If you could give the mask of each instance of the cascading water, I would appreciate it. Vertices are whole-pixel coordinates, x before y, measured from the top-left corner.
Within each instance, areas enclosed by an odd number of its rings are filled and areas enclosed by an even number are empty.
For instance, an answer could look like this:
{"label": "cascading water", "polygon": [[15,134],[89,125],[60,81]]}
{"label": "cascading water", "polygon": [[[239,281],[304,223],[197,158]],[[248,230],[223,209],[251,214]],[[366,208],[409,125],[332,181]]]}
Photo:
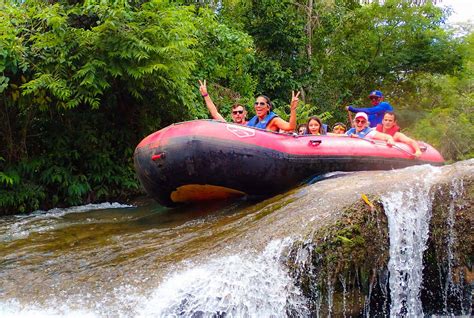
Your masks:
{"label": "cascading water", "polygon": [[445,264],[441,263],[438,264],[438,268],[440,276],[440,285],[442,286],[443,308],[443,314],[453,316],[455,315],[455,307],[457,306],[462,314],[467,316],[472,306],[472,298],[469,302],[464,301],[465,277],[454,277],[456,261],[454,251],[457,240],[455,230],[456,217],[455,214],[456,208],[463,208],[462,206],[456,207],[456,200],[464,193],[463,180],[453,179],[451,183],[451,188],[449,192],[449,202],[446,219],[447,233],[445,240],[445,244],[446,260]]}
{"label": "cascading water", "polygon": [[[197,317],[262,317],[391,316],[418,317],[431,310],[421,303],[423,263],[432,214],[433,185],[438,183],[438,177],[444,176],[443,183],[456,177],[452,185],[451,201],[465,195],[461,176],[473,176],[473,161],[460,168],[422,166],[387,172],[362,172],[320,182],[263,202],[240,201],[220,206],[196,206],[169,210],[153,205],[149,207],[133,207],[111,204],[41,212],[28,216],[0,218],[0,317],[165,317],[174,316]],[[443,293],[438,299],[445,307],[435,313],[468,315],[472,300],[449,273],[457,268],[457,243],[462,240],[455,223],[460,206],[453,203],[448,212],[447,227],[450,233],[446,241],[447,262],[440,274]],[[350,250],[360,248],[363,226],[370,226],[373,236],[365,240],[367,245],[384,245],[381,254],[390,263],[366,262],[374,266],[364,272],[360,268],[346,267],[336,259],[340,254],[317,254],[337,248]],[[382,211],[354,211],[364,222],[338,233],[335,238],[326,237],[326,230],[346,218],[344,209],[355,202],[364,207],[360,193],[370,194],[368,189],[381,196],[388,222],[391,245],[387,247],[387,222]],[[462,311],[449,306],[453,295],[464,299]],[[374,306],[373,298],[380,297],[380,306]],[[324,240],[316,241],[316,233],[322,233]],[[327,243],[326,250],[315,242]],[[317,266],[329,258],[323,269]],[[350,222],[360,222],[356,217]]]}
{"label": "cascading water", "polygon": [[[431,202],[430,191],[432,184],[432,179],[425,174],[424,179],[411,184],[407,184],[407,189],[399,191],[390,192],[382,196],[382,202],[388,219],[390,244],[388,268],[389,272],[389,284],[391,301],[390,308],[390,317],[423,317],[423,310],[420,295],[423,276],[423,254],[426,249],[431,215]],[[439,173],[439,169],[432,168],[432,173]]]}
{"label": "cascading water", "polygon": [[251,254],[245,255],[233,255],[226,257],[218,257],[202,264],[188,264],[187,269],[171,274],[152,294],[146,301],[145,306],[139,310],[138,316],[149,317],[174,317],[178,316],[191,317],[197,316],[204,317],[286,317],[288,313],[296,313],[300,316],[308,316],[304,299],[301,295],[301,291],[296,287],[279,260],[285,251],[291,244],[290,240],[272,241],[260,255]]}
{"label": "cascading water", "polygon": [[[454,283],[453,274],[455,270],[455,261],[454,250],[456,241],[455,226],[455,218],[456,202],[464,192],[462,179],[453,178],[447,185],[448,190],[435,186],[436,176],[441,174],[441,168],[430,168],[429,174],[423,173],[419,180],[405,184],[405,189],[388,193],[382,196],[382,201],[388,220],[390,243],[390,257],[388,265],[389,274],[390,306],[390,317],[418,317],[424,315],[421,299],[421,289],[423,285],[423,257],[427,248],[434,195],[440,195],[449,190],[446,200],[447,209],[445,218],[439,221],[447,229],[441,245],[443,250],[437,252],[445,255],[443,262],[438,255],[439,264],[437,263],[443,307],[442,314],[449,315],[461,314],[468,315],[472,302],[465,300],[470,298],[463,294],[469,289],[464,283],[463,272],[459,272],[461,276]],[[453,304],[458,307],[453,309]],[[438,233],[442,233],[439,228]]]}

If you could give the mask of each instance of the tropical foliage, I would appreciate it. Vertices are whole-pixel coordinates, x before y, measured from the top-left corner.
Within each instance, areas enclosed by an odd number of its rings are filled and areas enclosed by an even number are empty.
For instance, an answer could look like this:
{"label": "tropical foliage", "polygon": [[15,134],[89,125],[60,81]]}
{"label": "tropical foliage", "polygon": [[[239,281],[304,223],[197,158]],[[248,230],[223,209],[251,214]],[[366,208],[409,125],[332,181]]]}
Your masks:
{"label": "tropical foliage", "polygon": [[[39,2],[5,6],[0,14],[1,39],[0,88],[2,95],[0,110],[0,135],[2,147],[0,154],[4,159],[0,164],[2,188],[0,194],[0,209],[15,209],[20,212],[49,206],[79,204],[83,202],[130,197],[140,190],[132,166],[133,148],[143,136],[173,122],[207,116],[197,99],[198,94],[192,85],[199,76],[228,81],[228,87],[235,88],[248,96],[252,95],[252,79],[246,72],[247,60],[252,59],[252,41],[248,35],[220,24],[210,11],[158,1],[151,1],[137,7],[94,4],[71,6]],[[242,73],[242,81],[234,80],[232,75]],[[214,46],[221,49],[208,52]],[[234,63],[225,63],[229,58]]]}
{"label": "tropical foliage", "polygon": [[447,159],[452,160],[470,159],[474,157],[474,146],[472,141],[474,138],[474,32],[465,38],[465,57],[462,69],[454,75],[440,75],[426,74],[415,83],[422,97],[418,106],[416,120],[409,130],[416,138],[425,140],[439,149]]}
{"label": "tropical foliage", "polygon": [[329,123],[345,120],[344,106],[350,103],[364,104],[368,90],[382,89],[401,114],[401,124],[408,132],[437,146],[450,161],[473,157],[473,117],[472,112],[473,44],[472,31],[458,38],[443,26],[447,14],[426,0],[421,6],[408,1],[396,0],[366,4],[353,0],[276,0],[174,1],[157,0],[113,1],[96,0],[40,1],[4,1],[0,6],[0,214],[32,211],[36,209],[115,199],[127,199],[142,193],[131,164],[134,146],[147,134],[174,122],[208,116],[197,88],[197,79],[208,79],[210,93],[224,115],[229,117],[230,107],[234,102],[249,103],[257,93],[271,96],[278,112],[285,117],[292,90],[301,90],[303,102],[299,110],[300,121],[305,122],[308,115],[319,114]]}

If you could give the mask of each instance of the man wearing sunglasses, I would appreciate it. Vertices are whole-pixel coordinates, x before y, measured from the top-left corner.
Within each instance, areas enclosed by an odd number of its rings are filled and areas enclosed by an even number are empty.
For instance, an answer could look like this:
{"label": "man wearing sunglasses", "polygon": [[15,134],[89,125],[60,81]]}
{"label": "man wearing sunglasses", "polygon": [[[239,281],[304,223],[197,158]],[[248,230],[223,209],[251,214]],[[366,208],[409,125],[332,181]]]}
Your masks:
{"label": "man wearing sunglasses", "polygon": [[383,101],[384,97],[381,91],[375,90],[369,94],[369,98],[373,107],[363,108],[358,108],[351,106],[346,107],[347,110],[355,113],[359,112],[363,112],[367,114],[370,123],[370,127],[375,127],[382,122],[383,117],[386,111],[390,111],[388,112],[393,112],[393,107],[387,102]]}
{"label": "man wearing sunglasses", "polygon": [[[207,91],[206,80],[203,81],[199,80],[200,88],[200,92],[204,99],[207,107],[213,119],[225,122],[226,121],[222,115],[218,112],[217,108],[213,102]],[[247,112],[244,106],[237,104],[233,104],[232,109],[231,116],[234,123],[243,125],[247,124],[246,118]]]}
{"label": "man wearing sunglasses", "polygon": [[236,104],[232,105],[232,110],[231,115],[233,122],[237,124],[246,125],[247,123],[246,118],[247,112],[243,106],[239,104]]}
{"label": "man wearing sunglasses", "polygon": [[[296,109],[298,105],[300,92],[292,92],[292,99],[290,105],[290,119],[288,123],[270,110],[273,106],[271,100],[267,97],[263,95],[258,96],[254,104],[256,114],[248,123],[245,119],[247,112],[243,105],[235,104],[232,108],[232,118],[235,123],[268,130],[277,131],[281,130],[286,131],[293,131],[296,126]],[[203,81],[199,80],[201,94],[205,101],[207,107],[210,112],[213,119],[221,121],[226,121],[218,111],[207,91],[206,80]]]}
{"label": "man wearing sunglasses", "polygon": [[387,141],[388,144],[394,145],[395,143],[393,137],[389,135],[384,133],[378,132],[374,129],[369,127],[368,115],[362,112],[358,112],[355,116],[353,123],[354,127],[350,129],[346,132],[346,135],[351,137],[368,138],[382,140]]}

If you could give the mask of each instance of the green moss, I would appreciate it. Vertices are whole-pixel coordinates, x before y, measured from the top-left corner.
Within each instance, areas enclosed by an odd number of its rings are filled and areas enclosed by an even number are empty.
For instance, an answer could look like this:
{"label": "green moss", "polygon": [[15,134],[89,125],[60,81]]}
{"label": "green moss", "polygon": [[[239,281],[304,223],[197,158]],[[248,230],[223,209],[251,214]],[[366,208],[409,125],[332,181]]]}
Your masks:
{"label": "green moss", "polygon": [[[450,266],[453,272],[469,270],[472,271],[472,266],[474,258],[474,246],[472,243],[474,240],[474,234],[472,230],[474,223],[474,180],[462,180],[462,193],[457,193],[453,198],[452,191],[452,183],[443,184],[437,187],[433,194],[432,221],[430,225],[431,238],[437,263],[441,266],[447,267],[449,255],[448,256],[446,246],[450,237],[454,238],[451,250],[453,254],[453,258]],[[448,221],[450,212],[452,214],[454,223],[451,229]]]}
{"label": "green moss", "polygon": [[[342,314],[342,305],[336,301],[345,299],[346,312],[356,316],[362,314],[364,299],[369,293],[379,293],[371,305],[371,310],[378,312],[386,312],[388,303],[386,297],[381,290],[376,291],[381,282],[386,282],[389,251],[388,221],[379,198],[373,197],[368,199],[375,205],[372,209],[361,200],[344,209],[341,217],[332,225],[320,229],[302,242],[295,243],[288,259],[291,274],[299,281],[304,295],[309,299],[311,310],[317,311],[322,298],[328,298],[328,285],[333,287],[334,315]],[[434,283],[439,284],[440,266],[442,271],[441,275],[446,275],[448,257],[446,243],[450,235],[455,237],[452,249],[454,258],[451,263],[452,267],[452,276],[458,286],[469,286],[470,281],[462,282],[463,277],[469,277],[474,261],[474,234],[472,230],[474,219],[474,180],[463,180],[462,191],[453,198],[452,194],[453,182],[434,187],[432,191],[433,200],[428,247],[424,255],[425,275],[423,296],[432,303],[442,304],[441,294],[433,291],[442,290],[443,286],[430,286]],[[450,208],[454,214],[454,227],[450,229],[448,219]],[[328,314],[324,299],[320,315],[324,316]],[[307,258],[303,260],[299,259],[301,250],[306,250]],[[344,281],[346,297],[342,297],[343,289],[341,281]]]}
{"label": "green moss", "polygon": [[[289,260],[289,266],[293,270],[292,274],[296,276],[301,283],[301,287],[305,296],[314,301],[319,297],[326,297],[329,285],[334,287],[334,298],[341,298],[342,288],[341,279],[345,281],[346,290],[352,290],[352,296],[347,296],[347,308],[362,308],[360,295],[368,292],[369,284],[374,284],[374,274],[380,268],[385,268],[388,261],[388,229],[387,220],[380,202],[377,197],[370,198],[374,205],[372,209],[361,200],[342,211],[342,217],[332,225],[319,229],[308,241],[296,243],[293,249],[293,253]],[[303,266],[297,259],[297,252],[302,249],[306,249],[310,255],[310,261],[304,262]]]}

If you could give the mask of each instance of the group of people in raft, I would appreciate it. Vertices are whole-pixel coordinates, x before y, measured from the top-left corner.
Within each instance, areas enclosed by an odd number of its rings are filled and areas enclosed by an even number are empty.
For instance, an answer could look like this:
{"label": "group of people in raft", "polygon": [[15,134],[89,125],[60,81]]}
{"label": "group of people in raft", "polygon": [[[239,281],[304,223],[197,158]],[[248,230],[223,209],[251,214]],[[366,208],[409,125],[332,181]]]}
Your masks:
{"label": "group of people in raft", "polygon": [[[380,90],[374,90],[369,95],[370,100],[373,107],[363,108],[356,108],[352,106],[345,107],[347,110],[355,114],[352,124],[352,128],[348,129],[343,123],[336,123],[333,127],[332,132],[328,132],[328,127],[316,116],[311,116],[306,124],[296,125],[296,110],[298,105],[300,92],[292,92],[292,97],[290,105],[290,117],[289,122],[282,119],[271,110],[273,106],[271,101],[267,96],[261,95],[257,97],[254,106],[256,115],[248,121],[246,119],[247,112],[244,106],[239,104],[232,105],[232,119],[234,123],[273,131],[294,132],[300,135],[322,135],[347,136],[361,138],[368,138],[386,141],[388,145],[393,145],[397,142],[401,142],[409,145],[414,151],[413,155],[416,159],[421,156],[421,151],[417,142],[400,132],[400,128],[397,124],[396,117],[392,107],[388,102],[384,101],[384,96]],[[218,111],[207,91],[206,81],[199,81],[200,87],[200,92],[213,119],[221,121],[226,121]]]}

